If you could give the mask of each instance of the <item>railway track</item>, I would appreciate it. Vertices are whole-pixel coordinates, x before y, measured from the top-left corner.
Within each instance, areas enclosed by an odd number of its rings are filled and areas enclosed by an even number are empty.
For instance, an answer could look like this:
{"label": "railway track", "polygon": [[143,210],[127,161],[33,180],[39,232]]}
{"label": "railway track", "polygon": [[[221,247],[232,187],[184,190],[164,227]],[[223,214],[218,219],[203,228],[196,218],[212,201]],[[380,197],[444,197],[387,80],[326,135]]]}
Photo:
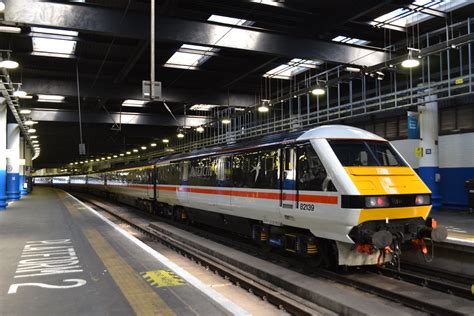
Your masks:
{"label": "railway track", "polygon": [[136,217],[132,217],[124,216],[113,211],[102,203],[82,195],[74,195],[87,204],[91,205],[111,215],[120,221],[130,226],[151,240],[158,241],[198,264],[203,266],[227,280],[240,287],[261,298],[262,300],[274,305],[281,309],[293,315],[314,315],[331,314],[330,312],[310,302],[304,302],[296,296],[290,293],[283,291],[279,291],[264,285],[265,282],[256,283],[255,281],[244,274],[238,272],[234,269],[228,268],[226,263],[214,258],[210,258],[208,255],[177,240],[163,233],[149,228],[143,227]]}
{"label": "railway track", "polygon": [[[468,314],[474,308],[473,297],[467,284],[469,280],[462,282],[453,275],[445,274],[431,270],[425,273],[413,267],[405,272],[405,265],[402,272],[389,268],[367,267],[338,273],[321,269],[310,269],[299,260],[277,253],[263,252],[257,247],[232,235],[211,233],[200,227],[191,227],[165,220],[167,222],[205,238],[210,239],[231,247],[305,274],[312,277],[323,278],[399,303],[422,312],[438,315],[461,315]],[[137,216],[136,208],[131,211],[131,207],[126,207],[130,213],[126,215],[115,212],[110,204],[81,194],[76,197],[99,208],[143,233],[154,240],[158,240],[189,258],[207,267],[218,274],[269,302],[295,315],[311,315],[317,312],[317,305],[307,302],[288,292],[284,293],[278,292],[271,288],[255,282],[243,274],[235,273],[234,269],[226,268],[227,264],[204,253],[147,225],[150,220],[150,214],[140,211],[141,216]],[[467,302],[473,304],[465,308],[463,306]],[[453,304],[446,304],[446,299],[450,300]]]}

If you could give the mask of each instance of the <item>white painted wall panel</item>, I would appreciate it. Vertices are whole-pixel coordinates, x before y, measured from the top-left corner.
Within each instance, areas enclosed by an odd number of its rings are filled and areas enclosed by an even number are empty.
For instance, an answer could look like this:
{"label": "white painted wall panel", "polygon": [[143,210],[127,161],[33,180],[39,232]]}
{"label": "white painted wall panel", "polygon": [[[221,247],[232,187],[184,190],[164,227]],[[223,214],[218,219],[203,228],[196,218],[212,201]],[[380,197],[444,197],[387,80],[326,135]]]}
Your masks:
{"label": "white painted wall panel", "polygon": [[463,134],[445,135],[439,137],[439,164],[441,168],[470,167],[474,167],[474,133],[467,133]]}
{"label": "white painted wall panel", "polygon": [[391,144],[399,151],[401,155],[405,158],[412,168],[418,168],[419,166],[419,157],[418,159],[415,155],[416,146],[417,148],[419,145],[419,140],[415,139],[407,139],[403,140],[399,140],[391,141]]}

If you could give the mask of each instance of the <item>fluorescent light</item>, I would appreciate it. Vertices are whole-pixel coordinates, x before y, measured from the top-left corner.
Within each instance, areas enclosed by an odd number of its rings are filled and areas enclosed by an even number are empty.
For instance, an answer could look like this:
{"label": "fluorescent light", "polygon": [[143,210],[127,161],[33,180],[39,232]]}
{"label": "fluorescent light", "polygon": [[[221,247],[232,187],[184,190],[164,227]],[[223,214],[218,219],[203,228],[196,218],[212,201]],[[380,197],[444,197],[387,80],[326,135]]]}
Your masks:
{"label": "fluorescent light", "polygon": [[133,153],[131,151],[127,151],[126,153],[127,155],[131,155]]}
{"label": "fluorescent light", "polygon": [[118,158],[118,156],[117,155],[113,155],[113,158]]}
{"label": "fluorescent light", "polygon": [[22,98],[26,96],[27,96],[27,92],[21,90],[17,90],[15,91],[14,91],[13,95],[17,97]]}
{"label": "fluorescent light", "polygon": [[64,96],[56,95],[48,95],[38,94],[38,102],[45,102],[56,103],[60,103],[64,102],[65,98]]}
{"label": "fluorescent light", "polygon": [[26,115],[31,113],[31,110],[29,109],[22,109],[18,112],[21,114]]}
{"label": "fluorescent light", "polygon": [[122,104],[122,106],[127,107],[144,107],[144,105],[149,101],[142,100],[126,99]]}
{"label": "fluorescent light", "polygon": [[345,68],[345,71],[352,72],[357,72],[357,73],[361,71],[361,69],[360,68],[352,67],[349,66]]}
{"label": "fluorescent light", "polygon": [[31,128],[26,131],[31,134],[36,133],[36,129]]}
{"label": "fluorescent light", "polygon": [[204,128],[202,126],[198,126],[196,129],[197,132],[202,133],[204,132]]}
{"label": "fluorescent light", "polygon": [[138,149],[133,149],[133,152],[136,153],[138,152]]}
{"label": "fluorescent light", "polygon": [[38,123],[38,122],[30,120],[28,120],[24,122],[25,125],[30,126],[31,126]]}
{"label": "fluorescent light", "polygon": [[185,137],[185,135],[181,132],[180,131],[177,135],[178,139],[179,137],[180,139]]}
{"label": "fluorescent light", "polygon": [[122,153],[120,153],[119,156],[122,157],[125,155]]}
{"label": "fluorescent light", "polygon": [[109,160],[113,158],[110,156],[107,157],[108,161]]}
{"label": "fluorescent light", "polygon": [[365,40],[360,39],[343,36],[338,36],[334,38],[333,37],[332,41],[337,42],[349,44],[358,45],[364,45],[370,42]]}
{"label": "fluorescent light", "polygon": [[168,139],[163,139],[162,142],[166,144],[170,142],[169,141]]}
{"label": "fluorescent light", "polygon": [[35,144],[39,142],[38,140],[32,140],[32,144]]}
{"label": "fluorescent light", "polygon": [[151,143],[150,145],[151,147],[155,147],[158,145],[155,143]]}
{"label": "fluorescent light", "polygon": [[231,123],[231,120],[229,118],[225,118],[221,120],[222,124],[223,124],[227,125]]}
{"label": "fluorescent light", "polygon": [[15,69],[19,67],[19,63],[15,61],[6,59],[0,62],[0,68],[13,69]]}
{"label": "fluorescent light", "polygon": [[31,30],[32,32],[37,33],[42,33],[58,35],[73,36],[78,36],[79,33],[77,31],[73,31],[57,29],[50,28],[36,27],[32,27]]}
{"label": "fluorescent light", "polygon": [[265,73],[263,76],[268,78],[283,79],[288,80],[297,75],[312,68],[316,68],[323,62],[316,60],[308,60],[295,58],[285,64],[283,64]]}
{"label": "fluorescent light", "polygon": [[67,55],[66,58],[75,53],[76,45],[76,41],[48,38],[36,37],[32,37],[33,45],[33,52],[38,53],[56,54]]}
{"label": "fluorescent light", "polygon": [[32,135],[31,134],[30,139],[36,139],[39,137],[36,135]]}
{"label": "fluorescent light", "polygon": [[98,157],[96,160],[97,162],[101,160],[99,159]]}
{"label": "fluorescent light", "polygon": [[146,150],[148,148],[145,146],[141,146],[142,151],[143,150]]}
{"label": "fluorescent light", "polygon": [[252,25],[255,22],[245,20],[243,19],[229,17],[225,16],[217,15],[211,15],[208,19],[208,21],[237,26],[245,25],[246,26]]}
{"label": "fluorescent light", "polygon": [[22,29],[18,27],[4,26],[0,26],[0,32],[5,33],[12,33],[17,34],[21,33]]}
{"label": "fluorescent light", "polygon": [[196,104],[192,106],[191,105],[190,110],[195,111],[209,111],[209,110],[214,108],[219,107],[219,105],[205,104]]}

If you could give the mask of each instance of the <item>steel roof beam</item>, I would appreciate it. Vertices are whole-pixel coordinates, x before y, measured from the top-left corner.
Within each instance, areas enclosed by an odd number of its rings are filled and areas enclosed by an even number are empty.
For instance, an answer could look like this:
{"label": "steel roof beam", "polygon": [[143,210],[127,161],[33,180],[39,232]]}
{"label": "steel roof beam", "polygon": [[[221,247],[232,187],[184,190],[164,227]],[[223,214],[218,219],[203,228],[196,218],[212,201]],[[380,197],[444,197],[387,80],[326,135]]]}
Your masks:
{"label": "steel roof beam", "polygon": [[[107,113],[101,112],[90,112],[86,111],[82,113],[82,123],[95,124],[108,124],[135,125],[162,126],[183,126],[186,122],[186,126],[197,126],[207,124],[207,118],[203,116],[194,116],[188,115],[185,117],[181,115],[175,115],[178,122],[177,122],[168,114],[153,114],[130,112],[121,112],[123,113],[111,112]],[[78,118],[77,111],[75,110],[45,109],[33,108],[30,116],[34,121],[43,122],[55,122],[78,123]]]}
{"label": "steel roof beam", "polygon": [[[245,107],[254,105],[255,99],[254,95],[224,92],[203,90],[197,90],[174,88],[164,88],[163,95],[165,100],[172,103],[186,103],[193,104],[198,103],[222,105],[228,105],[230,99],[230,105],[234,106]],[[124,84],[116,85],[109,83],[98,82],[92,89],[89,83],[81,82],[81,97],[97,97],[115,99],[142,99],[142,92],[141,87],[126,85]],[[22,88],[30,94],[46,94],[70,96],[77,96],[77,89],[75,81],[53,80],[25,77],[23,79]]]}
{"label": "steel roof beam", "polygon": [[[232,27],[220,24],[206,22],[186,20],[167,16],[160,16],[157,20],[157,41],[167,41],[211,46],[256,52],[291,58],[315,59],[337,63],[369,66],[383,62],[386,57],[386,53],[378,50],[304,38],[297,38],[246,27]],[[21,24],[61,28],[79,31],[119,37],[147,40],[149,36],[149,19],[145,14],[137,12],[129,12],[125,20],[120,24],[122,12],[117,10],[70,4],[21,0],[6,0],[5,21]]]}

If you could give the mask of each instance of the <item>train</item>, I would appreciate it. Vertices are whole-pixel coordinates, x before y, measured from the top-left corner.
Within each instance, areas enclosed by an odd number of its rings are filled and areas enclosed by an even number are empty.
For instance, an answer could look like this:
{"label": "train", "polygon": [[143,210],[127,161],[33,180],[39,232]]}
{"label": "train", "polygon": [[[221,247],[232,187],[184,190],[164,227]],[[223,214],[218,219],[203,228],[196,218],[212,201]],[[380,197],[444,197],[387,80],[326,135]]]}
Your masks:
{"label": "train", "polygon": [[175,154],[138,164],[119,166],[98,172],[34,178],[36,184],[48,184],[69,190],[85,191],[142,209],[148,212],[190,224],[199,223],[215,229],[228,231],[250,239],[261,245],[263,249],[288,252],[301,257],[318,266],[355,266],[372,265],[399,260],[402,247],[412,246],[427,254],[427,241],[444,241],[448,232],[429,216],[431,205],[431,192],[407,162],[387,140],[365,130],[345,125],[326,125],[307,130],[270,135],[251,141]]}

